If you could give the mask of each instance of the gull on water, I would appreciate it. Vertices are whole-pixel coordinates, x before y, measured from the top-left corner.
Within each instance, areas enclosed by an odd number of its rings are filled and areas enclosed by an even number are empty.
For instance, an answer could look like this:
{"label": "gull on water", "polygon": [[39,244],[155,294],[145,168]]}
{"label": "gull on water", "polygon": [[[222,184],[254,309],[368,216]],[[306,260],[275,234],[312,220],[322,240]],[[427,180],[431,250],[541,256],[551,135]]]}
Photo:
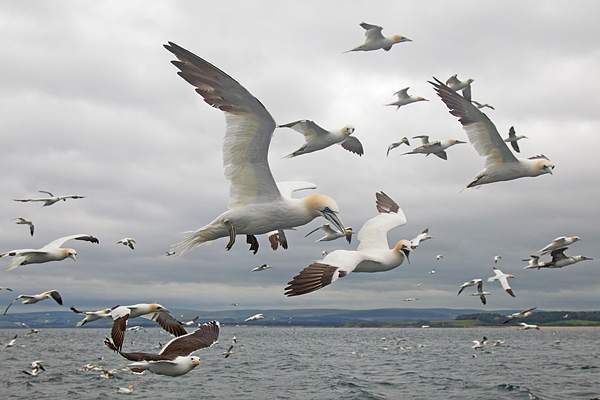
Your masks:
{"label": "gull on water", "polygon": [[345,237],[348,243],[351,243],[352,234],[356,234],[353,232],[351,227],[347,227],[344,233],[338,231],[334,229],[328,224],[325,224],[317,228],[316,228],[304,236],[306,237],[320,229],[325,233],[325,236],[321,238],[316,240],[315,242],[329,241],[335,240],[342,237]]}
{"label": "gull on water", "polygon": [[51,192],[45,191],[38,191],[41,193],[46,193],[51,197],[41,198],[15,199],[13,201],[22,202],[44,202],[43,207],[52,205],[56,203],[61,200],[65,201],[68,199],[81,199],[87,196],[70,195],[58,196],[54,196]]}
{"label": "gull on water", "polygon": [[507,316],[506,318],[508,318],[502,323],[505,324],[514,319],[519,319],[528,317],[532,315],[532,311],[536,309],[538,307],[532,307],[532,308],[521,311]]}
{"label": "gull on water", "polygon": [[538,325],[533,324],[529,324],[522,322],[518,323],[522,326],[522,330],[534,329],[539,330],[540,328],[539,329]]}
{"label": "gull on water", "polygon": [[284,294],[289,297],[310,293],[328,285],[353,272],[380,272],[392,270],[402,264],[412,250],[410,240],[401,240],[390,250],[387,239],[387,233],[391,230],[406,224],[406,218],[398,204],[382,191],[376,195],[376,207],[379,214],[366,222],[359,231],[357,236],[359,243],[356,251],[336,250],[328,254],[320,261],[314,263],[305,268],[289,282]]}
{"label": "gull on water", "polygon": [[277,126],[279,128],[290,128],[304,135],[306,143],[297,150],[289,154],[284,158],[290,158],[324,149],[335,144],[339,144],[345,149],[360,156],[364,155],[364,151],[361,142],[355,137],[350,135],[356,130],[353,125],[347,125],[338,130],[328,131],[322,128],[310,120],[304,119]]}
{"label": "gull on water", "polygon": [[256,272],[263,271],[267,269],[272,268],[270,265],[266,264],[262,264],[262,265],[256,267],[251,270],[251,272]]}
{"label": "gull on water", "polygon": [[22,294],[15,298],[4,311],[3,315],[5,315],[10,307],[18,300],[22,299],[22,304],[34,304],[38,302],[42,301],[48,298],[54,299],[59,305],[63,305],[62,299],[58,291],[54,290],[50,290],[40,294],[30,295],[26,295]]}
{"label": "gull on water", "polygon": [[124,238],[115,243],[120,244],[122,244],[129,247],[133,250],[134,249],[134,245],[136,242],[134,238],[131,238],[127,237],[129,238]]}
{"label": "gull on water", "polygon": [[516,158],[501,137],[491,120],[468,101],[435,78],[435,82],[430,82],[434,87],[438,95],[448,108],[451,114],[458,117],[472,145],[479,155],[486,158],[484,169],[480,171],[466,187],[470,188],[485,184],[502,181],[506,181],[526,177],[534,177],[545,174],[551,174],[555,166],[548,158],[542,155],[531,157],[526,159]]}
{"label": "gull on water", "polygon": [[366,38],[365,42],[359,46],[344,52],[345,53],[356,51],[371,51],[381,49],[388,51],[391,49],[394,44],[408,41],[412,41],[412,40],[401,35],[385,36],[381,35],[383,27],[362,22],[360,26],[367,31],[365,33]]}
{"label": "gull on water", "polygon": [[77,327],[83,326],[85,324],[103,318],[111,318],[111,309],[109,308],[104,309],[96,311],[81,311],[72,306],[70,308],[75,314],[85,315],[84,319],[78,322],[76,326]]}
{"label": "gull on water", "polygon": [[269,146],[276,124],[272,117],[259,100],[236,81],[225,73],[201,58],[169,41],[165,48],[175,55],[179,61],[171,61],[180,70],[178,74],[196,88],[196,92],[201,95],[208,104],[223,111],[225,115],[226,131],[223,146],[223,164],[226,178],[230,181],[230,195],[229,210],[220,215],[212,222],[196,231],[175,245],[173,250],[179,250],[181,255],[204,243],[223,237],[230,238],[226,247],[227,251],[234,245],[237,234],[245,234],[251,243],[251,250],[258,251],[258,242],[255,236],[277,230],[289,229],[306,224],[321,215],[341,231],[345,231],[345,227],[337,214],[339,210],[336,202],[327,196],[316,194],[299,199],[290,197],[297,190],[317,188],[314,184],[306,182],[282,182],[276,184],[270,170],[267,157]]}
{"label": "gull on water", "polygon": [[515,297],[516,297],[511,288],[509,284],[507,279],[510,278],[516,278],[511,274],[506,274],[496,267],[492,267],[496,275],[487,279],[489,283],[490,282],[495,282],[493,281],[498,280],[501,284],[503,288],[510,296]]}
{"label": "gull on water", "polygon": [[588,260],[592,260],[594,259],[582,255],[572,256],[567,256],[563,253],[569,248],[565,247],[563,248],[556,249],[551,252],[552,261],[546,266],[549,268],[560,268],[574,264],[581,261]]}
{"label": "gull on water", "polygon": [[467,143],[462,141],[451,138],[446,140],[440,141],[429,142],[429,135],[419,135],[412,138],[420,138],[422,141],[422,146],[416,148],[409,152],[403,154],[403,155],[410,154],[424,154],[427,156],[433,154],[442,159],[447,160],[447,153],[444,151],[448,148],[456,144],[460,144]]}
{"label": "gull on water", "polygon": [[487,103],[482,104],[474,100],[470,101],[479,109],[485,108],[485,107],[489,108],[493,110],[495,110],[495,108]]}
{"label": "gull on water", "polygon": [[21,249],[13,250],[0,254],[0,257],[11,256],[17,256],[8,265],[5,269],[10,271],[20,266],[29,264],[50,262],[51,261],[59,261],[70,258],[76,261],[77,250],[70,248],[60,248],[64,243],[70,240],[77,240],[88,241],[94,243],[99,243],[98,239],[90,235],[81,234],[62,237],[51,242],[39,249]]}
{"label": "gull on water", "polygon": [[389,145],[386,153],[386,157],[390,156],[389,155],[389,152],[393,149],[400,146],[400,145],[405,144],[408,146],[411,146],[407,137],[403,137],[400,141],[396,142],[393,143]]}
{"label": "gull on water", "polygon": [[[456,92],[460,90],[462,91],[463,98],[470,102],[471,102],[471,84],[474,80],[470,78],[464,81],[460,81],[457,77],[457,74],[456,74],[447,79],[446,84],[449,88]],[[482,107],[477,107],[480,108]]]}
{"label": "gull on water", "polygon": [[550,253],[554,250],[566,247],[578,241],[583,240],[577,236],[565,237],[567,236],[562,236],[555,239],[549,244],[540,250],[537,251],[544,255]]}
{"label": "gull on water", "polygon": [[423,232],[411,240],[411,247],[413,250],[417,248],[421,242],[432,238],[428,233],[428,228],[426,228]]}
{"label": "gull on water", "polygon": [[12,220],[18,220],[14,223],[19,224],[29,225],[30,235],[33,236],[34,234],[34,225],[32,220],[30,220],[20,217],[18,217]]}
{"label": "gull on water", "polygon": [[482,283],[482,279],[473,279],[469,281],[462,284],[458,292],[457,296],[461,294],[463,290],[467,287],[478,285],[481,283]]}
{"label": "gull on water", "polygon": [[117,393],[128,394],[134,393],[133,392],[133,385],[129,385],[127,388],[121,387],[117,389]]}
{"label": "gull on water", "polygon": [[420,96],[412,96],[407,93],[410,88],[411,87],[407,87],[394,93],[395,96],[399,99],[393,103],[385,104],[385,106],[397,106],[397,110],[402,106],[412,103],[420,101],[430,101]]}
{"label": "gull on water", "polygon": [[220,325],[218,321],[213,321],[201,325],[194,331],[172,339],[162,348],[158,354],[138,352],[127,353],[122,351],[107,338],[103,341],[108,348],[119,353],[122,357],[135,362],[129,365],[132,371],[139,372],[146,370],[156,374],[171,376],[178,376],[186,374],[200,364],[200,358],[192,355],[195,351],[212,346],[217,342],[220,330]]}
{"label": "gull on water", "polygon": [[511,144],[512,148],[517,152],[521,152],[518,144],[518,140],[528,138],[527,136],[523,135],[516,135],[516,132],[513,126],[511,126],[508,133],[508,138],[505,138],[504,141]]}
{"label": "gull on water", "polygon": [[525,261],[530,263],[523,269],[532,269],[537,268],[538,270],[541,268],[547,268],[552,266],[552,262],[540,262],[538,261],[540,257],[535,255],[530,255],[531,259],[524,259],[521,261]]}
{"label": "gull on water", "polygon": [[245,319],[244,322],[248,322],[257,320],[264,319],[264,315],[259,313]]}
{"label": "gull on water", "polygon": [[485,305],[486,303],[486,295],[491,295],[491,293],[483,290],[482,288],[483,282],[480,278],[479,281],[477,284],[477,292],[470,295],[473,296],[478,296],[483,304]]}

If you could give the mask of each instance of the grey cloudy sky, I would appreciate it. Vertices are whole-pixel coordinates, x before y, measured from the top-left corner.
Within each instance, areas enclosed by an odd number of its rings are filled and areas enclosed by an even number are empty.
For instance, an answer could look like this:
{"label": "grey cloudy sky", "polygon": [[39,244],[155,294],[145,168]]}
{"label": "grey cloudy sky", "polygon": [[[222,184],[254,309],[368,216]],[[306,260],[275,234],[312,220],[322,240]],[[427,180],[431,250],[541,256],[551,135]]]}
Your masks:
{"label": "grey cloudy sky", "polygon": [[[100,245],[71,241],[79,260],[24,266],[10,272],[0,271],[0,284],[27,295],[57,288],[67,304],[87,308],[156,301],[170,308],[213,310],[230,308],[233,301],[250,308],[334,308],[429,307],[509,309],[597,310],[600,290],[598,239],[600,165],[595,161],[600,140],[599,100],[600,2],[504,1],[362,1],[298,2],[268,1],[126,1],[7,1],[0,3],[0,143],[4,152],[0,160],[0,251],[39,247],[59,237],[83,232],[100,238]],[[283,289],[291,278],[327,250],[356,248],[341,241],[320,244],[303,235],[326,221],[320,218],[288,235],[290,250],[273,252],[263,236],[258,254],[253,256],[242,239],[227,253],[224,238],[178,258],[160,256],[186,232],[203,226],[226,209],[229,188],[222,169],[221,148],[225,125],[223,113],[206,105],[169,63],[174,57],[161,46],[171,40],[227,72],[259,99],[280,124],[307,118],[330,130],[353,124],[366,152],[361,158],[337,146],[289,160],[281,158],[301,146],[304,137],[289,129],[276,129],[268,157],[276,181],[307,180],[338,202],[344,223],[357,229],[375,214],[374,192],[385,191],[402,207],[409,223],[389,233],[389,243],[412,238],[427,227],[434,239],[423,243],[406,263],[391,272],[373,274],[353,274],[320,291],[295,298],[284,298]],[[474,78],[473,99],[495,105],[496,111],[485,111],[503,136],[511,125],[530,138],[520,142],[523,157],[544,153],[556,164],[555,174],[493,184],[477,190],[460,191],[483,167],[483,160],[468,143],[448,149],[448,161],[419,155],[401,156],[405,146],[384,157],[388,145],[404,136],[429,135],[433,141],[467,136],[427,82],[434,76],[444,81],[456,72],[461,79]],[[582,236],[566,253],[597,258],[560,270],[523,270],[525,259],[557,236]],[[492,293],[485,308],[468,292],[456,297],[458,286],[469,279],[492,277],[493,255],[503,255],[498,267],[518,277],[510,282],[517,297],[510,298],[496,283],[484,286]],[[383,51],[341,54],[365,40],[361,21],[384,26],[383,34],[402,34],[414,40]],[[11,199],[40,196],[39,190],[88,196],[41,209],[39,203],[17,203]],[[409,85],[411,93],[431,100],[399,109],[382,105],[394,101],[393,93]],[[36,236],[10,220],[19,216],[35,220]],[[126,235],[138,240],[134,251],[115,243]],[[56,304],[14,307],[14,311],[57,309]],[[251,274],[250,269],[266,262],[274,268]],[[9,303],[15,294],[0,291],[0,302]],[[408,297],[419,297],[418,302],[401,302]]]}

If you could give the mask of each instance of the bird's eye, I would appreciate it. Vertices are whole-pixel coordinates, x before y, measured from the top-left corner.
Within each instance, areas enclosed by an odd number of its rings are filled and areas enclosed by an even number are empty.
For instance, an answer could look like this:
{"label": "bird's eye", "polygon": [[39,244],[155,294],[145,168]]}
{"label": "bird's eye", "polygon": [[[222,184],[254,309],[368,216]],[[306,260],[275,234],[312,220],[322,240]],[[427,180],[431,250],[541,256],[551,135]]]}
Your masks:
{"label": "bird's eye", "polygon": [[325,213],[330,213],[332,212],[330,208],[329,207],[325,207],[323,211]]}

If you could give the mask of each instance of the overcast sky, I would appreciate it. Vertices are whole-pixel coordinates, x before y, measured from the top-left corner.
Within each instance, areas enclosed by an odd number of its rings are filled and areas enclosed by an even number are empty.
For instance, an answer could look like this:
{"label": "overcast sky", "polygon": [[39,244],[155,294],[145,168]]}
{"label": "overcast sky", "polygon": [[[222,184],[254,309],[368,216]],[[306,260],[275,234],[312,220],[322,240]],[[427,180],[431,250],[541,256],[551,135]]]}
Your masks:
{"label": "overcast sky", "polygon": [[[0,286],[10,286],[15,292],[0,292],[0,303],[9,303],[18,294],[33,294],[56,288],[66,303],[84,309],[156,301],[168,308],[223,310],[235,302],[247,308],[334,308],[435,307],[495,309],[598,310],[600,297],[599,236],[600,164],[595,161],[600,140],[600,45],[600,3],[593,1],[409,1],[368,1],[345,2],[228,1],[212,2],[184,1],[3,1],[0,5],[0,171],[0,252],[24,248],[38,248],[59,237],[81,233],[98,236],[100,245],[71,240],[66,246],[78,249],[77,260],[27,265],[10,272],[3,271],[10,259],[0,259]],[[327,250],[357,248],[341,240],[316,244],[317,232],[305,240],[304,235],[327,221],[321,218],[288,234],[290,249],[272,252],[264,235],[258,238],[262,248],[253,256],[241,235],[231,251],[225,251],[226,238],[177,258],[161,255],[189,231],[199,229],[227,209],[229,187],[222,170],[221,149],[225,126],[223,113],[207,105],[169,62],[175,58],[162,47],[170,40],[223,69],[260,100],[279,124],[307,118],[330,130],[353,124],[366,152],[361,158],[338,146],[292,159],[281,158],[303,145],[304,137],[290,129],[275,130],[268,158],[276,181],[307,180],[338,202],[343,222],[357,230],[375,214],[375,192],[384,191],[401,206],[409,222],[388,234],[390,244],[412,238],[427,227],[433,239],[425,242],[412,254],[411,263],[381,274],[353,274],[317,292],[289,299],[282,295],[288,281]],[[555,174],[487,185],[478,190],[461,190],[483,167],[484,161],[468,143],[448,149],[448,161],[420,155],[399,155],[409,150],[405,145],[385,156],[388,145],[404,136],[429,135],[431,140],[468,137],[426,81],[436,77],[443,81],[455,73],[460,79],[473,78],[473,98],[497,108],[485,111],[504,137],[510,126],[530,138],[521,141],[521,158],[543,153],[556,164]],[[559,270],[522,270],[528,257],[560,235],[582,237],[566,253],[596,258]],[[517,277],[510,282],[517,298],[508,297],[497,282],[483,286],[492,293],[484,307],[468,288],[457,298],[458,287],[468,279],[492,277],[493,256],[502,255],[498,268]],[[414,41],[395,45],[390,51],[341,53],[363,43],[362,21],[383,26],[384,35],[401,34]],[[12,199],[45,196],[37,191],[88,196],[42,208],[40,203],[17,203]],[[411,93],[431,100],[399,108],[382,106],[395,100],[393,94],[408,85]],[[14,306],[14,312],[61,309],[48,301],[32,306]],[[27,228],[10,221],[17,216],[34,220],[37,232],[30,238]],[[136,238],[135,251],[115,243],[124,236]],[[250,273],[251,269],[267,262],[271,270]],[[296,198],[316,191],[298,192]]]}

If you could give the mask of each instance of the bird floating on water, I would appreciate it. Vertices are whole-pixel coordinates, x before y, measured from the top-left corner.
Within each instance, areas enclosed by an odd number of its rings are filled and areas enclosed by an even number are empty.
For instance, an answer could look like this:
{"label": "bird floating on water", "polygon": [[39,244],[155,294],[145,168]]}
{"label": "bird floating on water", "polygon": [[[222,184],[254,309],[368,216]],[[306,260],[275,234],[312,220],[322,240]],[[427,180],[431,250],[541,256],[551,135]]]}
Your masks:
{"label": "bird floating on water", "polygon": [[407,87],[394,93],[395,96],[397,96],[398,100],[394,102],[384,105],[387,106],[396,106],[398,110],[402,106],[420,101],[430,101],[420,96],[412,96],[407,93],[410,88],[411,87]]}
{"label": "bird floating on water", "polygon": [[412,250],[411,242],[407,240],[401,240],[390,250],[388,245],[387,236],[388,231],[406,224],[406,217],[396,202],[383,192],[378,192],[376,196],[376,207],[379,214],[366,222],[359,231],[357,236],[359,243],[356,251],[336,250],[328,254],[320,261],[314,263],[305,268],[289,282],[284,294],[289,297],[310,293],[324,287],[353,272],[381,272],[393,269],[402,264]]}
{"label": "bird floating on water", "polygon": [[339,238],[345,237],[348,243],[351,243],[352,236],[354,233],[351,227],[347,227],[345,232],[340,232],[334,229],[328,224],[325,224],[316,228],[304,236],[306,237],[320,229],[325,233],[325,236],[318,239],[314,242],[330,241],[335,240]]}
{"label": "bird floating on water", "polygon": [[518,140],[524,139],[529,137],[522,135],[516,135],[516,131],[515,131],[514,127],[511,126],[508,133],[508,137],[504,139],[505,142],[510,143],[512,147],[516,152],[520,152],[520,149],[518,144]]}
{"label": "bird floating on water", "polygon": [[32,220],[27,219],[20,217],[18,217],[12,220],[18,220],[14,223],[18,224],[22,224],[30,226],[29,227],[30,235],[33,236],[34,234],[34,225]]}
{"label": "bird floating on water", "polygon": [[338,215],[339,210],[336,202],[327,196],[316,194],[299,199],[291,198],[292,193],[299,190],[317,188],[314,184],[306,182],[281,182],[276,184],[270,170],[267,157],[269,145],[276,125],[275,121],[260,101],[236,81],[225,73],[201,58],[173,43],[163,46],[179,59],[171,62],[180,70],[178,74],[195,88],[208,104],[223,111],[225,115],[226,130],[223,148],[223,164],[226,178],[230,181],[230,196],[229,209],[207,225],[199,229],[174,246],[181,256],[196,247],[222,237],[228,237],[227,250],[231,249],[238,234],[245,234],[253,252],[258,251],[258,242],[255,236],[277,230],[289,229],[306,224],[321,215],[341,231],[346,230]]}
{"label": "bird floating on water", "polygon": [[58,291],[54,290],[50,290],[39,294],[31,295],[27,295],[21,294],[8,305],[4,311],[3,315],[5,315],[10,307],[18,300],[22,300],[22,304],[34,304],[38,302],[42,301],[48,298],[54,299],[59,305],[63,305],[62,299]]}
{"label": "bird floating on water", "polygon": [[510,278],[516,278],[511,274],[506,274],[496,267],[492,267],[496,275],[492,277],[488,278],[488,282],[493,282],[496,280],[498,280],[503,288],[510,296],[515,297],[516,297],[509,284],[507,279]]}
{"label": "bird floating on water", "polygon": [[133,392],[133,385],[129,385],[127,388],[121,387],[117,389],[117,393],[128,394],[134,393]]}
{"label": "bird floating on water", "polygon": [[335,144],[339,144],[345,149],[360,156],[364,155],[364,151],[361,143],[356,137],[351,136],[355,130],[354,126],[348,124],[339,130],[329,131],[322,128],[312,121],[304,119],[277,126],[279,128],[290,128],[304,135],[306,143],[297,150],[289,154],[284,158],[290,158],[324,149]]}
{"label": "bird floating on water", "polygon": [[134,245],[136,242],[134,238],[131,238],[127,237],[129,238],[124,238],[115,243],[120,244],[122,244],[129,247],[133,250],[134,249]]}
{"label": "bird floating on water", "polygon": [[471,143],[479,155],[486,158],[485,168],[478,173],[466,187],[470,188],[495,182],[512,180],[525,177],[534,177],[545,174],[551,174],[555,166],[546,156],[542,155],[535,156],[525,159],[515,157],[501,137],[491,120],[471,103],[435,78],[435,82],[430,82],[434,87],[438,95],[448,108],[451,114],[458,117]]}
{"label": "bird floating on water", "polygon": [[400,141],[396,142],[393,143],[389,145],[386,153],[386,157],[390,156],[389,155],[389,152],[393,149],[400,146],[402,144],[406,144],[407,146],[411,146],[407,137],[403,137]]}
{"label": "bird floating on water", "polygon": [[447,161],[447,153],[444,151],[448,148],[456,144],[462,144],[466,142],[451,138],[446,140],[440,141],[429,142],[429,135],[419,135],[412,138],[420,138],[422,141],[422,146],[416,148],[409,152],[403,154],[403,155],[410,154],[424,154],[427,156],[433,154],[442,159]]}
{"label": "bird floating on water", "polygon": [[562,236],[556,238],[549,244],[540,250],[537,251],[543,255],[550,253],[554,250],[566,247],[578,241],[583,240],[578,236],[572,236],[570,237]]}
{"label": "bird floating on water", "polygon": [[383,49],[388,52],[392,47],[395,44],[408,41],[411,42],[412,40],[401,35],[385,36],[382,35],[382,27],[363,22],[359,25],[366,30],[365,34],[366,38],[365,42],[359,46],[344,52],[345,53],[356,51],[371,51],[381,49]]}
{"label": "bird floating on water", "polygon": [[43,198],[38,198],[18,199],[14,199],[14,201],[21,202],[44,202],[43,207],[49,206],[55,204],[61,200],[65,201],[68,199],[81,199],[87,196],[70,195],[58,196],[54,196],[51,192],[45,191],[38,191],[41,193],[46,193],[51,197]]}
{"label": "bird floating on water", "polygon": [[99,240],[91,235],[81,234],[62,237],[51,242],[39,249],[21,249],[13,250],[0,254],[0,257],[11,256],[17,256],[8,265],[5,269],[10,271],[20,266],[37,263],[43,263],[53,261],[59,261],[70,258],[76,261],[77,250],[71,248],[60,248],[64,243],[70,240],[76,240],[87,241],[98,244]]}

